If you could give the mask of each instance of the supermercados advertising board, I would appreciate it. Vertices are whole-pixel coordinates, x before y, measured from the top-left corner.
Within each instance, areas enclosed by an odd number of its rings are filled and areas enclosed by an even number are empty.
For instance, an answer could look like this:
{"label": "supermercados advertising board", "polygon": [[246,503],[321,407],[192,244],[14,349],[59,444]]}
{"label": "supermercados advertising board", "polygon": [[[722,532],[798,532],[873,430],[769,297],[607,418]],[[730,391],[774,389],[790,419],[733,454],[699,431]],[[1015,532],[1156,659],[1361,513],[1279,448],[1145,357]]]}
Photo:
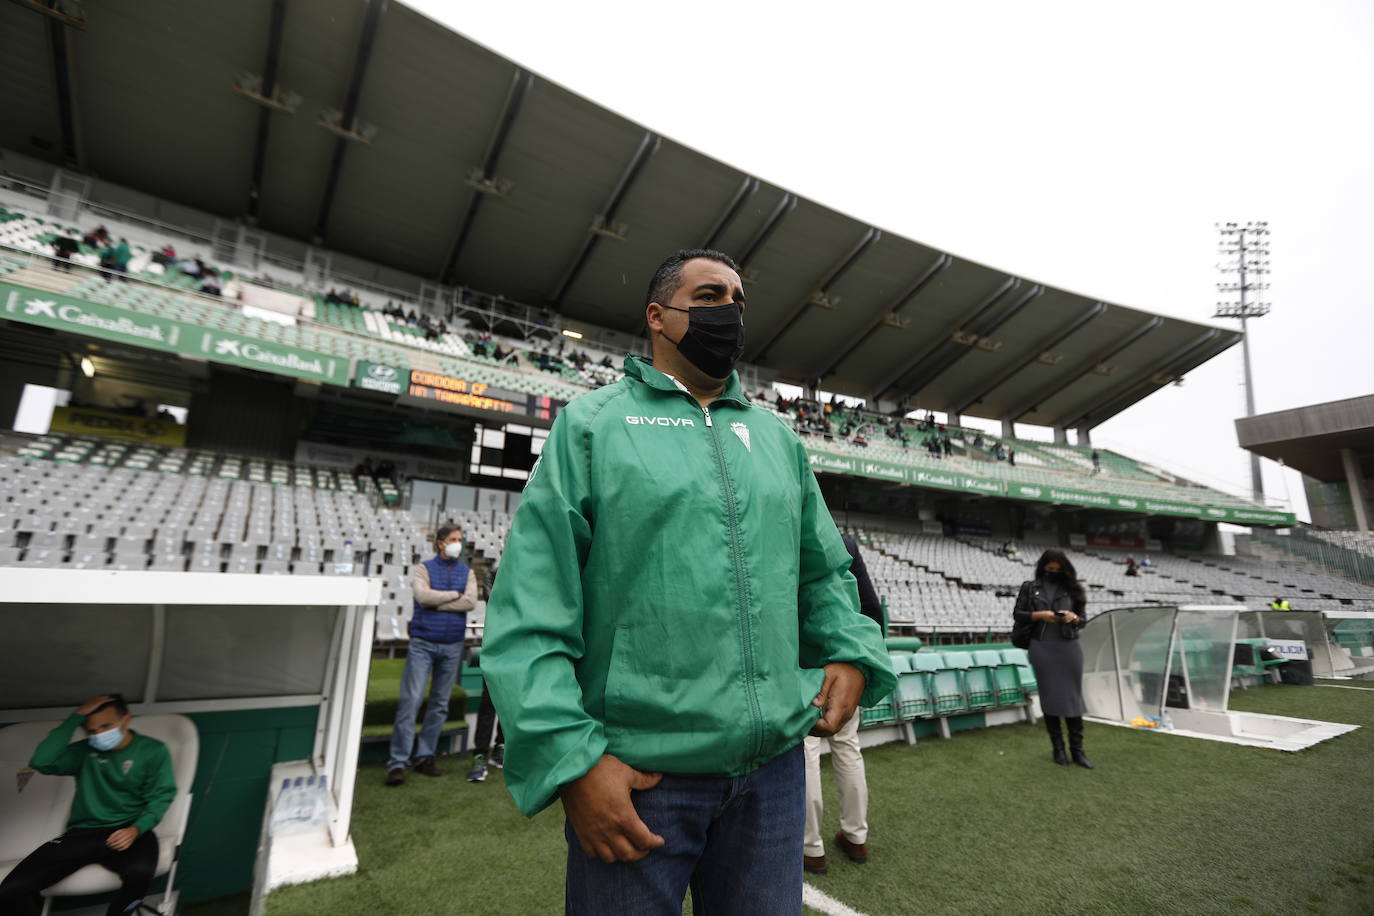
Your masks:
{"label": "supermercados advertising board", "polygon": [[243,336],[159,316],[149,315],[0,282],[0,317],[25,323],[68,331],[102,339],[206,360],[326,383],[344,385],[348,379],[348,361],[334,356]]}
{"label": "supermercados advertising board", "polygon": [[894,481],[915,486],[974,494],[991,495],[1074,506],[1099,507],[1107,510],[1194,518],[1207,521],[1222,521],[1243,525],[1267,525],[1290,526],[1296,523],[1294,514],[1259,508],[1218,507],[1154,499],[1134,498],[1068,487],[1031,485],[966,474],[958,471],[926,468],[865,459],[855,456],[807,449],[812,470],[818,473],[833,473]]}

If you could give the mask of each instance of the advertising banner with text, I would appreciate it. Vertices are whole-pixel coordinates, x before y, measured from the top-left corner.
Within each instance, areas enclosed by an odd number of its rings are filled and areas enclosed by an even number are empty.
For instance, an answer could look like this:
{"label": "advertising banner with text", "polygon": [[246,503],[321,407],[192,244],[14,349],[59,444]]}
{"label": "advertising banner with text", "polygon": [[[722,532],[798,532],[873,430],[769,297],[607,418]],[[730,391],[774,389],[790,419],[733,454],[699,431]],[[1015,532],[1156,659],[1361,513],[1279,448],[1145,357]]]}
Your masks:
{"label": "advertising banner with text", "polygon": [[50,433],[64,433],[130,441],[148,445],[185,447],[187,427],[174,421],[147,418],[96,409],[59,406],[54,408],[49,429]]}
{"label": "advertising banner with text", "polygon": [[0,318],[73,332],[106,340],[326,383],[344,385],[348,380],[348,360],[279,343],[263,341],[210,328],[0,282]]}
{"label": "advertising banner with text", "polygon": [[1074,506],[1097,507],[1107,510],[1185,517],[1244,525],[1267,525],[1290,526],[1296,523],[1294,514],[1259,508],[1216,507],[1154,499],[1132,498],[1068,487],[1032,485],[969,475],[956,470],[945,471],[864,459],[854,456],[807,449],[813,471],[882,479],[923,487],[967,493],[999,496]]}

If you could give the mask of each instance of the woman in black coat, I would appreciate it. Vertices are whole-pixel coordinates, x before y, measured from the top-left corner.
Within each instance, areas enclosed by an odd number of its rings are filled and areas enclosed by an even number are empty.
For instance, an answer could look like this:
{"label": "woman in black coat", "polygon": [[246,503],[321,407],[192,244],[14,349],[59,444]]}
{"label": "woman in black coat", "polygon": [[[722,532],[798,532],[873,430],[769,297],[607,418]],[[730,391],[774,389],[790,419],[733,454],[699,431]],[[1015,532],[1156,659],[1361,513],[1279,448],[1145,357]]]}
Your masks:
{"label": "woman in black coat", "polygon": [[1043,553],[1036,566],[1035,578],[1022,584],[1013,613],[1018,624],[1030,626],[1029,658],[1037,679],[1042,712],[1052,745],[1054,763],[1068,766],[1059,720],[1067,720],[1070,752],[1074,763],[1090,770],[1093,766],[1084,753],[1082,681],[1084,662],[1078,634],[1085,622],[1086,598],[1073,566],[1062,551],[1050,549]]}

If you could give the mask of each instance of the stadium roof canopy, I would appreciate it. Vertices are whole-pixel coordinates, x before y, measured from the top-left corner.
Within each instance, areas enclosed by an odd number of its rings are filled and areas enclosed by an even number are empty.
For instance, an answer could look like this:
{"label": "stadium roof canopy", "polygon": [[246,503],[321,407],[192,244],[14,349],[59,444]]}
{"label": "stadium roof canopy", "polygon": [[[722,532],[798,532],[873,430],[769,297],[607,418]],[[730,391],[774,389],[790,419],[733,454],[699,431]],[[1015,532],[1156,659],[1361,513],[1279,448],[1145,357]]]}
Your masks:
{"label": "stadium roof canopy", "polygon": [[1374,477],[1374,394],[1237,419],[1235,423],[1239,444],[1252,452],[1283,463],[1321,481],[1331,482],[1349,480],[1349,470],[1344,464],[1342,452],[1349,449],[1363,476]]}
{"label": "stadium roof canopy", "polygon": [[[1095,426],[1239,341],[1237,332],[1098,301],[963,259],[864,223],[686,148],[529,72],[399,3],[275,0],[270,3],[187,3],[176,0],[101,0],[83,3],[85,21],[68,24],[23,2],[0,4],[0,93],[8,113],[0,123],[0,145],[225,218],[255,220],[264,229],[435,280],[557,310],[565,318],[638,334],[647,279],[664,254],[681,247],[712,246],[729,252],[743,265],[750,301],[746,358],[796,382],[819,379],[826,390],[962,414],[1054,426]],[[330,121],[368,139],[347,139],[323,123]],[[282,103],[274,109],[250,98],[254,92]]]}

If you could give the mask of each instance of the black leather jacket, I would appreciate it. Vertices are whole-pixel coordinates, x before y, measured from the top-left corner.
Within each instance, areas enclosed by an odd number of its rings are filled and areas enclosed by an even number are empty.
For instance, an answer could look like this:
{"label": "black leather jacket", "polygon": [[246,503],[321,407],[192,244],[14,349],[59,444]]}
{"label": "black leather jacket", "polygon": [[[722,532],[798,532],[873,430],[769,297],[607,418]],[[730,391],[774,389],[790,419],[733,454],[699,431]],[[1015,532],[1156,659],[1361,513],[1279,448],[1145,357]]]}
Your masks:
{"label": "black leather jacket", "polygon": [[[1038,580],[1029,580],[1022,583],[1013,611],[1014,618],[1027,621],[1034,611],[1070,609],[1080,617],[1078,624],[1058,622],[1061,639],[1071,640],[1079,638],[1079,631],[1085,623],[1086,600],[1075,600],[1067,594],[1062,596],[1058,604],[1062,605],[1067,601],[1070,607],[1052,607],[1049,595],[1044,584]],[[1049,622],[1039,621],[1035,625],[1032,635],[1033,639],[1040,638]]]}

